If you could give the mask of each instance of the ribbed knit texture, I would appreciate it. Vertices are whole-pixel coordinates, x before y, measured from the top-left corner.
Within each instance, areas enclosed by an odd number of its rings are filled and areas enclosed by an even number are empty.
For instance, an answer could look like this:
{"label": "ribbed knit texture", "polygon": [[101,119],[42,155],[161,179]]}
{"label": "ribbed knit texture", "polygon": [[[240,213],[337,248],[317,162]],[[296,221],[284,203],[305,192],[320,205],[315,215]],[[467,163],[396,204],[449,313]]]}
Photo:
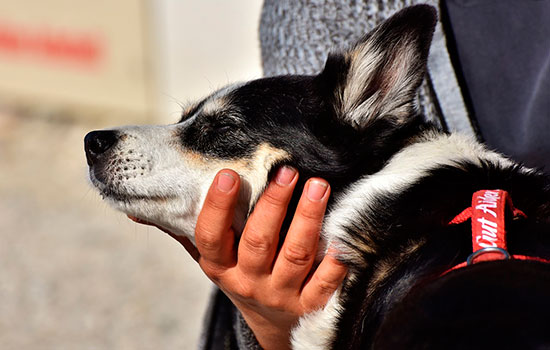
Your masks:
{"label": "ribbed knit texture", "polygon": [[[377,25],[402,8],[416,4],[425,3],[437,6],[437,0],[353,0],[349,1],[329,0],[265,0],[261,15],[260,34],[262,57],[262,63],[265,76],[292,74],[316,74],[322,70],[328,53],[332,50],[345,48],[353,44]],[[432,98],[433,94],[425,80],[419,90],[418,103],[421,111],[428,119],[439,123],[439,117]]]}

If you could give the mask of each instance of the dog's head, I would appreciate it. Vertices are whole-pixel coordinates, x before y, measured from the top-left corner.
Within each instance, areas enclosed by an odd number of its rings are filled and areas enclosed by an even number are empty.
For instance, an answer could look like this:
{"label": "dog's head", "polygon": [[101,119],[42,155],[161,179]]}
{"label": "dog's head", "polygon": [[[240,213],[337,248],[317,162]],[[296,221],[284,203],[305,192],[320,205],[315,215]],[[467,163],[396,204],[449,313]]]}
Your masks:
{"label": "dog's head", "polygon": [[248,213],[263,190],[273,169],[282,164],[290,164],[299,170],[303,178],[313,175],[325,177],[336,190],[363,174],[375,171],[401,146],[418,121],[414,100],[417,89],[423,78],[427,56],[436,19],[435,10],[428,6],[415,6],[400,12],[376,28],[348,50],[329,55],[323,72],[315,76],[284,76],[255,80],[247,83],[231,85],[214,93],[186,110],[178,123],[166,126],[133,126],[90,132],[84,140],[91,181],[109,203],[125,213],[161,226],[177,234],[193,235],[195,222],[208,188],[216,173],[223,168],[232,168],[242,176],[242,187],[234,225],[237,232],[242,229]]}

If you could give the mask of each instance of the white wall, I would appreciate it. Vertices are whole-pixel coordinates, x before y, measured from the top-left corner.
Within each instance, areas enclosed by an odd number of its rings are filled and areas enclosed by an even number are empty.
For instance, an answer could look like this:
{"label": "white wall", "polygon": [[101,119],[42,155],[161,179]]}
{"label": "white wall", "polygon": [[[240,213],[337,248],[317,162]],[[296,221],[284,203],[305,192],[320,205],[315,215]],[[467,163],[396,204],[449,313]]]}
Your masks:
{"label": "white wall", "polygon": [[[38,115],[2,109],[0,93],[0,216],[2,241],[0,245],[0,349],[114,349],[118,350],[193,349],[197,346],[211,284],[180,245],[159,230],[133,223],[122,214],[110,208],[86,182],[87,165],[82,146],[84,134],[93,129],[110,127],[120,123],[143,123],[127,108],[120,119],[74,118],[87,124],[70,122],[62,116],[56,119],[52,112]],[[167,112],[160,122],[176,122],[181,109],[168,95],[184,100],[196,98],[229,81],[260,76],[257,30],[260,1],[230,0],[147,0],[150,5],[144,17],[154,15],[157,31],[153,36],[147,30],[147,43],[161,48],[151,55],[161,57],[156,61],[162,76],[157,87],[148,87],[163,92],[160,101]],[[141,14],[117,2],[117,11],[113,11],[113,1],[103,0],[94,4],[106,11],[91,13],[87,6],[79,7],[85,0],[56,0],[57,4],[70,16],[52,22],[63,32],[75,32],[72,25],[87,27],[70,8],[82,15],[121,17],[112,23],[126,24]],[[128,35],[141,41],[139,29],[127,30],[111,26],[93,29],[121,39],[112,45],[127,43]],[[8,5],[21,13],[21,22],[29,16],[28,5],[37,0],[18,1],[0,0],[0,19],[5,18]],[[138,78],[142,64],[132,65],[125,59],[121,77]],[[115,99],[116,87],[105,82],[99,90]],[[45,72],[57,78],[56,85],[65,84],[64,88],[78,90],[51,72]],[[51,63],[30,61],[38,68],[49,69]],[[48,1],[52,13],[65,13]],[[43,22],[29,21],[31,28],[41,28]],[[72,101],[59,101],[60,108]],[[46,15],[34,8],[37,17]]]}
{"label": "white wall", "polygon": [[159,51],[157,66],[159,82],[159,100],[163,122],[174,122],[181,109],[175,101],[188,102],[204,97],[214,90],[232,82],[261,77],[259,41],[258,29],[261,1],[255,0],[197,0],[193,1],[171,0],[162,0],[152,3],[156,6],[153,10],[155,15],[154,27],[155,38],[154,43]]}

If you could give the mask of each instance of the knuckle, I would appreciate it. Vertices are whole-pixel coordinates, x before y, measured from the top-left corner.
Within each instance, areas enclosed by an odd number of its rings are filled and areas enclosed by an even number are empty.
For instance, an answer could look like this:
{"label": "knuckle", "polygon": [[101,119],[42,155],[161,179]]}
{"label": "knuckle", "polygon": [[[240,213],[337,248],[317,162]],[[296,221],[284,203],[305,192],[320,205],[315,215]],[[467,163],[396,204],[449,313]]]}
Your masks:
{"label": "knuckle", "polygon": [[319,294],[326,295],[331,295],[338,288],[340,283],[339,282],[326,279],[315,274],[312,278],[315,284],[317,289],[319,292]]}
{"label": "knuckle", "polygon": [[197,224],[197,227],[195,231],[195,239],[198,247],[199,247],[203,250],[210,251],[214,251],[219,249],[220,245],[220,235],[213,233],[207,226]]}
{"label": "knuckle", "polygon": [[305,298],[300,301],[302,308],[306,313],[315,311],[323,307],[324,295],[316,295],[315,298]]}
{"label": "knuckle", "polygon": [[220,282],[225,271],[225,269],[216,264],[209,261],[204,261],[204,260],[200,262],[200,264],[201,268],[207,277],[211,280],[216,284],[219,285]]}
{"label": "knuckle", "polygon": [[312,261],[314,257],[314,253],[309,249],[301,245],[293,243],[295,244],[290,244],[284,249],[283,253],[286,260],[295,265],[299,266],[303,266],[307,265]]}
{"label": "knuckle", "polygon": [[265,298],[265,289],[261,287],[266,286],[261,279],[249,278],[249,277],[240,275],[233,284],[226,286],[230,288],[233,295],[237,296],[240,300],[245,302],[250,305],[264,305],[263,301]]}
{"label": "knuckle", "polygon": [[281,311],[286,310],[287,298],[285,297],[281,297],[281,296],[277,294],[271,296],[264,302],[265,306],[272,310],[274,310]]}
{"label": "knuckle", "polygon": [[205,199],[204,206],[209,208],[215,211],[227,211],[231,209],[232,202],[229,199],[218,196],[208,195]]}
{"label": "knuckle", "polygon": [[258,253],[264,253],[269,252],[273,249],[273,244],[270,240],[255,229],[251,228],[252,229],[247,229],[246,233],[243,235],[242,240],[243,243],[247,249],[247,250]]}
{"label": "knuckle", "polygon": [[279,193],[279,191],[275,191],[272,187],[269,187],[264,193],[262,197],[263,201],[269,206],[275,208],[286,208],[286,198]]}
{"label": "knuckle", "polygon": [[240,285],[238,289],[234,291],[234,294],[241,300],[250,302],[251,301],[255,300],[255,288],[253,288],[248,284],[244,285]]}
{"label": "knuckle", "polygon": [[315,203],[311,203],[311,205],[306,205],[302,207],[299,213],[300,216],[304,219],[311,222],[320,224],[322,222],[324,210]]}

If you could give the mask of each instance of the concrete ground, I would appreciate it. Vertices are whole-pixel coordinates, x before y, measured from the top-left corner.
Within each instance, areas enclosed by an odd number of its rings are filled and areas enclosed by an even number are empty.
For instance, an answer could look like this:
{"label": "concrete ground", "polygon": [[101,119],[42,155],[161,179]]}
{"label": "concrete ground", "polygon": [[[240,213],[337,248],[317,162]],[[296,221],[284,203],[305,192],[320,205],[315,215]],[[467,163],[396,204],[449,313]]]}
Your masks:
{"label": "concrete ground", "polygon": [[92,127],[54,119],[17,116],[5,111],[0,114],[0,349],[9,350],[90,349],[196,349],[202,320],[211,284],[179,244],[157,229],[137,225],[105,205],[87,182],[87,170],[83,147],[83,137]]}

